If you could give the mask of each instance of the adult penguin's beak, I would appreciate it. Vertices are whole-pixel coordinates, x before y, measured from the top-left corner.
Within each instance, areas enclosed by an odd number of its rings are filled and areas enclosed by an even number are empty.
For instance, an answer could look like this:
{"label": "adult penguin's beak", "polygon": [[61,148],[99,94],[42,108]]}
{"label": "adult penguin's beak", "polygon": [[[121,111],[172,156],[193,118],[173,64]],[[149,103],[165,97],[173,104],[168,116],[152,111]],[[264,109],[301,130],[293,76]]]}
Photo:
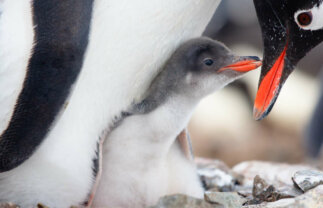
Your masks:
{"label": "adult penguin's beak", "polygon": [[323,29],[319,29],[315,31],[310,30],[306,30],[299,26],[295,17],[296,12],[302,8],[301,2],[297,1],[262,0],[254,0],[254,3],[258,18],[259,23],[261,27],[264,47],[264,52],[263,63],[259,82],[259,86],[254,105],[254,118],[257,120],[261,120],[269,114],[274,105],[285,82],[294,69],[298,62],[313,48],[323,41]]}
{"label": "adult penguin's beak", "polygon": [[[262,0],[254,0],[255,7],[257,12],[258,18],[262,31],[264,46],[264,52],[263,63],[259,82],[259,86],[254,105],[254,117],[256,120],[260,120],[267,116],[270,112],[275,103],[276,100],[284,83],[292,71],[294,67],[289,60],[290,53],[289,49],[288,26],[286,22],[282,21],[284,17],[281,9],[270,3],[272,1]],[[281,6],[284,3],[280,2]]]}

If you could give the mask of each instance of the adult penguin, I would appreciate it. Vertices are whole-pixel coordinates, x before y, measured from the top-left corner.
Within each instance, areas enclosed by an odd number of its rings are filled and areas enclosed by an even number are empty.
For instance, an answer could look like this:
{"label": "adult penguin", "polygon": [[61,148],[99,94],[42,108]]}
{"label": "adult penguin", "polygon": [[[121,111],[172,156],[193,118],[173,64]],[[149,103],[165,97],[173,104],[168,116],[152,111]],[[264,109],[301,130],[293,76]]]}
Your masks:
{"label": "adult penguin", "polygon": [[51,207],[68,207],[72,205],[79,205],[86,200],[94,181],[97,168],[97,145],[100,138],[117,117],[135,101],[140,99],[164,62],[179,44],[188,39],[200,36],[213,14],[220,0],[148,0],[134,1],[120,0],[116,1],[100,0],[5,0],[0,2],[2,10],[0,22],[0,170],[0,202],[14,202],[23,207],[35,207],[39,202]]}
{"label": "adult penguin", "polygon": [[260,77],[259,87],[254,105],[254,115],[255,119],[260,120],[267,116],[271,110],[275,102],[284,83],[296,65],[306,54],[323,40],[323,0],[314,0],[310,1],[304,0],[254,0],[256,10],[260,25],[262,30],[264,46],[264,56],[262,69]]}

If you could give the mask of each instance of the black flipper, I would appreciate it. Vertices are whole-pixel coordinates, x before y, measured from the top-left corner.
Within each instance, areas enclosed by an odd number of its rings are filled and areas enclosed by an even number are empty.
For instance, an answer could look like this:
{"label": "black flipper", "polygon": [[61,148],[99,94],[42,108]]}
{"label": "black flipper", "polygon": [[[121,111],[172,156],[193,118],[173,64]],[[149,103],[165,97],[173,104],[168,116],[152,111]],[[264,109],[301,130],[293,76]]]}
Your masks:
{"label": "black flipper", "polygon": [[45,137],[57,115],[61,109],[69,94],[72,86],[81,70],[83,62],[83,58],[88,42],[90,24],[92,12],[93,0],[33,0],[33,20],[35,33],[33,54],[29,61],[27,72],[23,87],[18,99],[13,115],[7,128],[0,137],[0,172],[11,170],[19,165],[29,158]]}

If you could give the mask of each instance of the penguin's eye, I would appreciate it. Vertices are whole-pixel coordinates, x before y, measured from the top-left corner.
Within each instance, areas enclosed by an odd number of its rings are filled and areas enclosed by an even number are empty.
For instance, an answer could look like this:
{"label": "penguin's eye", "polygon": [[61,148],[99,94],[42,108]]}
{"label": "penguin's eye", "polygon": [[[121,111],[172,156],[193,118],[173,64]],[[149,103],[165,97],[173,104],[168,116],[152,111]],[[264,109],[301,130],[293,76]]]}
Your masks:
{"label": "penguin's eye", "polygon": [[213,65],[214,61],[212,59],[208,58],[207,58],[203,60],[203,63],[208,66],[209,66]]}
{"label": "penguin's eye", "polygon": [[312,14],[309,10],[309,12],[303,12],[299,14],[298,13],[297,20],[301,26],[307,26],[311,24],[312,22]]}
{"label": "penguin's eye", "polygon": [[323,28],[323,2],[322,4],[320,0],[320,4],[315,4],[313,7],[306,10],[301,10],[297,11],[294,15],[294,20],[297,24],[301,30],[308,30],[313,31],[322,30]]}

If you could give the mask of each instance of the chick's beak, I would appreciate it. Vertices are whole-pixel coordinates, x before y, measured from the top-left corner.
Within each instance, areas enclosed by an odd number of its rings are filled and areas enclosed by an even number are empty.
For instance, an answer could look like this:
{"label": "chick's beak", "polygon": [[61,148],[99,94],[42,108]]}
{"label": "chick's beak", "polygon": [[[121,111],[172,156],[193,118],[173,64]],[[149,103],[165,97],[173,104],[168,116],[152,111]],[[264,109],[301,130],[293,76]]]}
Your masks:
{"label": "chick's beak", "polygon": [[249,71],[254,70],[261,66],[262,64],[261,60],[258,57],[254,56],[241,56],[243,57],[238,57],[233,63],[222,68],[217,72],[222,72],[228,70],[236,71],[239,72],[244,73]]}

